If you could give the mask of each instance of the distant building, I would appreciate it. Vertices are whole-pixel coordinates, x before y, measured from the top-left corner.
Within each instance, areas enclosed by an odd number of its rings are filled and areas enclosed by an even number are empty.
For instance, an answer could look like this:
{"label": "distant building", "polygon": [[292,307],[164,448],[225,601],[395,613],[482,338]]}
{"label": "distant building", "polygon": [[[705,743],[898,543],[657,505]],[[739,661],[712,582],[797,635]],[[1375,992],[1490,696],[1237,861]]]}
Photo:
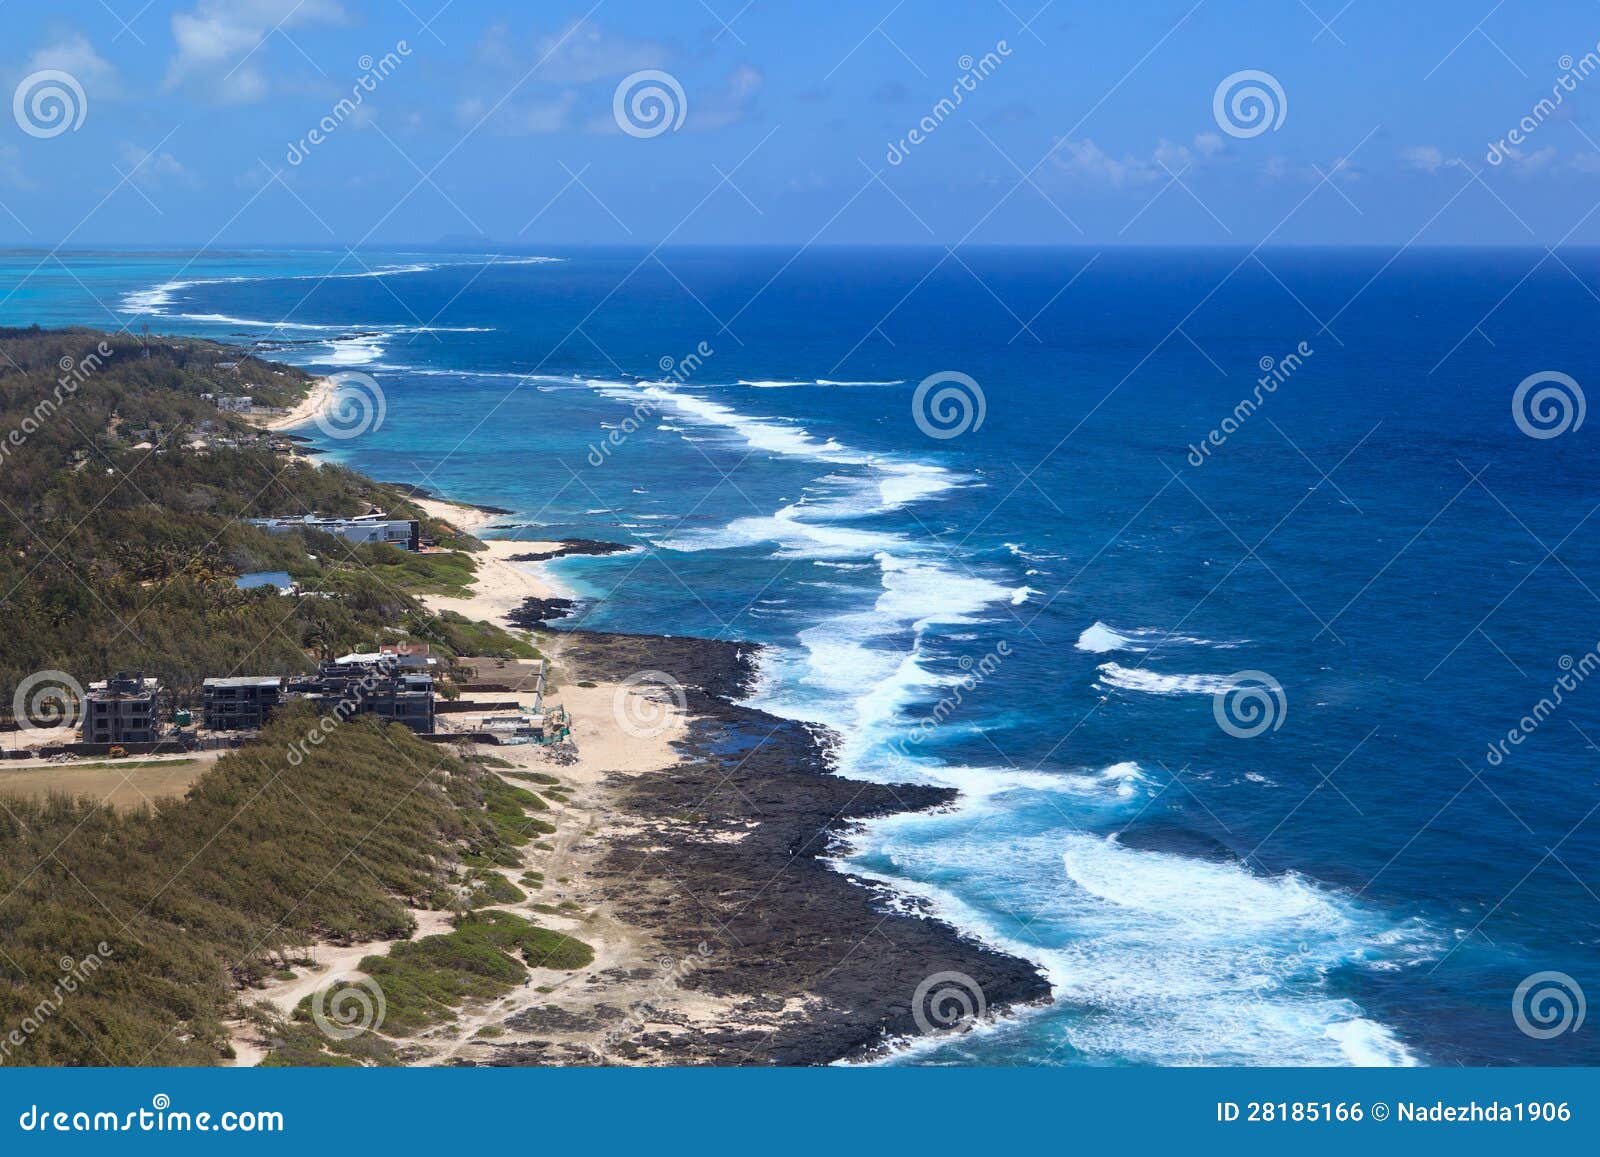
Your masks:
{"label": "distant building", "polygon": [[427,670],[437,666],[437,660],[429,655],[427,644],[414,645],[408,644],[384,644],[379,651],[351,653],[337,657],[332,663],[343,668],[357,667],[362,668],[371,668],[378,665],[386,665],[399,670]]}
{"label": "distant building", "polygon": [[160,727],[157,706],[160,685],[156,679],[143,677],[142,673],[118,673],[110,679],[91,684],[83,703],[82,738],[86,743],[138,743],[153,742],[159,737]]}
{"label": "distant building", "polygon": [[418,520],[390,519],[381,514],[369,514],[351,518],[321,517],[313,514],[297,518],[262,518],[245,520],[250,524],[273,533],[285,533],[297,530],[311,530],[334,535],[358,543],[384,543],[415,552],[420,547],[420,526]]}
{"label": "distant building", "polygon": [[283,679],[279,677],[247,676],[205,679],[203,685],[203,712],[205,727],[214,731],[259,730],[271,714],[283,701]]}
{"label": "distant building", "polygon": [[234,580],[236,587],[242,590],[250,590],[271,587],[283,594],[295,594],[296,587],[289,574],[283,571],[255,572],[242,575]]}
{"label": "distant building", "polygon": [[427,671],[401,671],[399,657],[378,653],[348,655],[334,661],[321,663],[317,676],[292,679],[286,689],[288,694],[320,703],[325,710],[347,717],[357,714],[368,713],[402,724],[420,733],[432,733],[435,726],[433,674]]}
{"label": "distant building", "polygon": [[215,399],[217,408],[222,411],[244,414],[251,414],[253,410],[253,397],[246,395],[221,395]]}

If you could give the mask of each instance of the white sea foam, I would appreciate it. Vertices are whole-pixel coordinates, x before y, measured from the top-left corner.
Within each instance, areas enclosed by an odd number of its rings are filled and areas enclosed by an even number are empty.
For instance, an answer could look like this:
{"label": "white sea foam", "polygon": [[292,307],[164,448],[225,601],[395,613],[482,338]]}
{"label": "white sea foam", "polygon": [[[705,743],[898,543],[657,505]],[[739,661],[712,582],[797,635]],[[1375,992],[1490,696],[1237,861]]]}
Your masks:
{"label": "white sea foam", "polygon": [[377,361],[384,353],[383,334],[364,334],[334,339],[327,343],[329,353],[320,360],[328,364],[343,366],[366,365]]}
{"label": "white sea foam", "polygon": [[833,438],[819,439],[798,424],[782,419],[753,417],[719,402],[658,383],[630,383],[593,379],[587,384],[605,396],[637,405],[641,400],[672,408],[682,417],[705,426],[723,429],[739,437],[751,449],[824,463],[833,468],[869,467],[878,492],[877,511],[852,505],[847,509],[810,511],[816,517],[842,517],[891,511],[929,498],[962,484],[960,478],[937,464],[874,455],[848,447]]}
{"label": "white sea foam", "polygon": [[770,389],[814,386],[821,387],[859,387],[890,386],[906,384],[904,379],[886,380],[831,380],[827,379],[799,380],[776,379],[772,380],[754,380],[740,379],[734,383],[739,386]]}
{"label": "white sea foam", "polygon": [[1143,668],[1128,668],[1111,661],[1098,667],[1099,683],[1122,689],[1162,695],[1178,695],[1189,694],[1212,695],[1228,692],[1233,685],[1232,676],[1207,674],[1166,674]]}
{"label": "white sea foam", "polygon": [[[492,255],[477,259],[416,262],[357,271],[316,274],[268,274],[176,279],[146,289],[130,291],[124,294],[119,305],[124,313],[161,315],[175,293],[198,285],[283,280],[299,281],[310,280],[314,281],[379,278],[432,271],[441,268],[457,266],[542,264],[561,261],[561,258],[534,256],[509,258]],[[276,324],[229,317],[227,323],[243,325]],[[177,315],[194,320],[206,320],[202,315]],[[425,331],[428,327],[417,327]]]}
{"label": "white sea foam", "polygon": [[[1043,967],[1056,991],[1065,1035],[1081,1056],[1097,1062],[1283,1064],[1412,1063],[1393,1033],[1326,991],[1326,975],[1343,966],[1386,968],[1426,955],[1427,939],[1414,928],[1393,929],[1349,899],[1294,876],[1259,878],[1241,867],[1134,849],[1045,820],[1044,826],[974,823],[976,813],[1040,806],[1041,795],[1071,797],[1046,805],[1052,814],[1126,814],[1161,790],[1155,776],[1134,762],[1062,772],[943,765],[927,753],[891,755],[922,705],[949,691],[925,647],[954,627],[980,624],[1034,593],[952,564],[927,542],[862,521],[965,483],[936,465],[889,461],[811,434],[797,423],[749,417],[725,405],[660,386],[604,383],[595,387],[623,401],[649,396],[689,422],[731,433],[752,449],[818,461],[827,472],[772,514],[736,519],[723,527],[678,533],[660,545],[679,550],[715,550],[771,542],[779,554],[842,572],[878,569],[879,591],[868,604],[800,629],[795,646],[765,649],[753,702],[779,715],[826,724],[840,735],[839,769],[862,778],[947,784],[962,790],[960,809],[944,814],[899,814],[871,822],[844,868],[922,899],[951,924]],[[1222,675],[1157,673],[1108,662],[1099,669],[1104,684],[1157,694],[1213,693],[1227,683]],[[1176,639],[1098,625],[1079,639],[1086,651],[1148,650]],[[1009,922],[963,895],[1006,896],[1006,906],[1030,913],[1027,939],[1010,937]],[[929,882],[952,879],[971,884],[958,890]],[[1018,558],[1037,558],[1011,543]]]}
{"label": "white sea foam", "polygon": [[[1044,968],[1054,990],[1065,1039],[1076,1052],[1062,1055],[1096,1063],[1247,1065],[1416,1064],[1417,1060],[1391,1031],[1326,989],[1329,973],[1347,967],[1380,969],[1395,958],[1427,959],[1442,947],[1419,923],[1391,924],[1336,890],[1321,888],[1294,874],[1258,877],[1243,867],[1124,847],[1112,839],[1057,830],[995,842],[992,833],[1003,821],[974,823],[976,815],[997,805],[1030,806],[1028,796],[988,794],[942,816],[895,815],[871,822],[842,867],[920,897],[936,915]],[[959,864],[982,895],[1007,896],[1006,908],[1029,913],[1027,937],[1010,937],[992,908],[970,904],[935,880],[948,878],[948,864]],[[885,859],[895,866],[891,875],[866,865]]]}
{"label": "white sea foam", "polygon": [[1112,627],[1102,621],[1097,621],[1082,632],[1076,644],[1077,649],[1094,653],[1125,651],[1144,653],[1164,646],[1206,646],[1228,649],[1238,646],[1235,642],[1214,642],[1210,640],[1155,628],[1137,628],[1125,630]]}

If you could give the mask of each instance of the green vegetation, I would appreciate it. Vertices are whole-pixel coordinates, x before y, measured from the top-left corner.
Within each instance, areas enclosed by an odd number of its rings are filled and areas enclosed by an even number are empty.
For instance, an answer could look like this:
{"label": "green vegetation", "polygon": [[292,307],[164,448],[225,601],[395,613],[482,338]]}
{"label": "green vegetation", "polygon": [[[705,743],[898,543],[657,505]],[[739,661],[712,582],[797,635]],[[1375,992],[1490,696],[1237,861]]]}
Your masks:
{"label": "green vegetation", "polygon": [[486,869],[476,869],[468,881],[472,889],[468,898],[468,907],[480,908],[492,905],[515,903],[525,899],[527,895],[497,871]]}
{"label": "green vegetation", "polygon": [[[516,860],[502,832],[515,830],[509,786],[398,727],[363,716],[335,728],[320,746],[306,745],[297,764],[286,756],[315,720],[303,706],[281,712],[256,743],[222,757],[179,802],[129,814],[81,800],[10,801],[0,813],[0,903],[0,1024],[37,1022],[23,1043],[0,1057],[5,1064],[210,1064],[227,1055],[225,1020],[238,1000],[235,984],[255,984],[283,968],[315,940],[397,939],[415,927],[406,910],[446,891],[452,865],[470,856]],[[93,953],[104,959],[55,1012],[38,1016],[67,957],[80,961]],[[508,942],[532,958],[554,948],[520,925]]]}
{"label": "green vegetation", "polygon": [[[112,761],[73,761],[69,763],[55,766],[73,770],[92,770],[114,768],[126,772],[151,768],[179,768],[196,764],[199,760],[191,758],[167,759],[131,759],[123,758]],[[41,770],[38,768],[24,768],[12,769],[0,763],[0,772],[8,770]]]}
{"label": "green vegetation", "polygon": [[[224,1022],[242,1013],[272,1042],[266,1064],[395,1064],[394,1035],[449,1017],[463,998],[501,993],[527,979],[527,967],[582,968],[594,957],[587,945],[500,910],[464,914],[451,932],[410,943],[413,909],[476,905],[522,903],[525,893],[492,867],[521,868],[519,848],[552,831],[546,800],[400,728],[361,716],[306,744],[316,713],[304,704],[283,709],[254,744],[222,756],[180,799],[124,814],[84,799],[13,800],[0,811],[0,1024],[19,1028],[0,1050],[0,1063],[39,1065],[211,1065],[234,1054]],[[84,684],[118,670],[143,670],[191,702],[203,677],[229,673],[289,674],[380,639],[427,641],[438,656],[539,657],[530,643],[492,625],[427,612],[418,594],[462,592],[482,544],[421,512],[401,488],[287,455],[287,442],[219,409],[208,395],[251,394],[259,405],[286,406],[305,394],[308,376],[214,343],[66,331],[0,329],[0,575],[6,636],[0,655],[0,711],[28,674],[61,669]],[[362,966],[385,987],[389,1015],[380,1032],[332,1041],[299,1011],[286,1018],[250,999],[251,987],[292,977],[313,943],[399,940],[394,955],[367,957]],[[273,535],[243,523],[248,517],[363,513],[375,507],[417,519],[447,553],[414,554],[307,531]],[[254,570],[286,570],[312,598],[236,589],[234,576]],[[117,760],[72,765],[130,770],[195,762]]]}
{"label": "green vegetation", "polygon": [[532,792],[509,784],[495,776],[486,774],[484,778],[483,805],[491,822],[495,824],[498,835],[508,844],[519,847],[527,843],[533,834],[552,834],[555,830],[554,825],[529,817],[526,813],[530,811],[542,812],[548,810],[546,802]]}
{"label": "green vegetation", "polygon": [[[454,931],[396,945],[387,956],[368,956],[359,965],[382,989],[386,1006],[382,1030],[386,1036],[407,1036],[431,1025],[454,1019],[456,1007],[469,998],[487,999],[502,995],[527,980],[527,966],[566,970],[586,967],[594,958],[590,946],[509,913],[494,910],[460,917]],[[309,1020],[312,997],[294,1012],[297,1020]]]}
{"label": "green vegetation", "polygon": [[270,1042],[270,1048],[260,1067],[351,1067],[365,1064],[392,1065],[397,1063],[393,1044],[381,1035],[367,1032],[343,1040],[331,1039],[311,1021],[284,1017],[269,1006],[257,1004],[245,1009],[245,1019],[260,1037]]}
{"label": "green vegetation", "polygon": [[[558,786],[561,782],[558,777],[545,773],[530,771],[519,771],[512,773],[515,778],[522,779],[538,784],[551,787]],[[503,766],[508,767],[513,766],[505,761],[501,760],[488,765],[493,766]],[[494,757],[486,757],[487,760]]]}
{"label": "green vegetation", "polygon": [[[424,515],[402,491],[330,463],[320,468],[280,453],[284,441],[216,408],[203,394],[250,394],[263,404],[285,404],[305,393],[307,375],[203,341],[153,340],[81,330],[0,329],[0,470],[6,502],[0,521],[0,590],[5,590],[6,646],[0,654],[0,704],[8,708],[17,683],[36,670],[62,670],[85,683],[117,670],[142,670],[191,699],[202,678],[219,673],[285,674],[309,670],[317,658],[369,647],[375,636],[428,641],[440,655],[491,654],[531,658],[534,649],[508,632],[455,615],[433,616],[414,597],[422,592],[458,592],[470,578],[477,542]],[[375,507],[423,521],[424,533],[454,551],[419,555],[316,533],[271,534],[243,523],[247,517],[363,513]],[[286,569],[304,590],[335,597],[289,599],[270,590],[239,591],[231,580],[243,572]]]}

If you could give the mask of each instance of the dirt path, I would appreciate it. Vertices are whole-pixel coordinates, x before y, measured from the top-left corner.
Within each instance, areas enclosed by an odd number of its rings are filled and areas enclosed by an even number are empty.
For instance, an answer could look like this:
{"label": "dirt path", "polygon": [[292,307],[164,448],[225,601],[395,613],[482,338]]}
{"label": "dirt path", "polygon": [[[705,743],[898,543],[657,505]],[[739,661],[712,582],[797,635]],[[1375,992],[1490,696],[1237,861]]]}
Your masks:
{"label": "dirt path", "polygon": [[[648,936],[614,918],[593,868],[604,849],[600,836],[615,834],[627,821],[607,807],[605,782],[613,775],[649,775],[672,767],[679,759],[671,744],[688,726],[680,708],[653,700],[649,709],[665,708],[661,732],[650,737],[620,735],[617,716],[636,717],[645,706],[633,700],[650,692],[604,682],[588,688],[563,686],[559,696],[573,716],[575,748],[549,749],[536,745],[478,748],[481,752],[514,765],[495,772],[541,795],[550,807],[538,817],[556,825],[555,834],[527,845],[521,865],[501,870],[507,880],[528,894],[525,900],[479,908],[504,910],[584,941],[595,951],[593,963],[575,972],[531,968],[526,984],[488,1002],[468,1002],[456,1019],[404,1040],[409,1061],[418,1064],[494,1063],[508,1048],[517,1054],[551,1048],[550,1063],[589,1064],[620,1060],[615,1047],[652,1019],[656,1006],[672,1006],[670,1020],[681,1030],[699,1021],[714,1022],[727,1013],[721,1002],[677,989],[675,979],[694,965],[669,959]],[[360,978],[360,959],[392,950],[394,941],[376,941],[346,946],[320,945],[314,950],[315,966],[241,995],[248,1002],[265,1002],[287,1016],[304,999],[336,981]],[[266,1050],[245,1022],[231,1025],[237,1066],[258,1064]],[[412,938],[450,931],[449,913],[413,909],[418,927]],[[523,871],[543,873],[544,887],[533,887],[520,881]],[[558,778],[557,788],[519,776],[520,771]]]}

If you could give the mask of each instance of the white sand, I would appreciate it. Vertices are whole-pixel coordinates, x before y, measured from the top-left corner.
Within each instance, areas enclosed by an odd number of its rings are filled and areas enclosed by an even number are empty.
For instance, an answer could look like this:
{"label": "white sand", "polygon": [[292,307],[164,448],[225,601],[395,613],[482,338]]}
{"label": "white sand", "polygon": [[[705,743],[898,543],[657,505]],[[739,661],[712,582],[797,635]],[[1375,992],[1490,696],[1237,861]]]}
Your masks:
{"label": "white sand", "polygon": [[518,608],[528,597],[550,597],[561,593],[561,589],[540,571],[540,563],[515,563],[507,560],[512,555],[553,548],[554,543],[499,540],[486,541],[487,550],[471,555],[477,566],[476,579],[467,598],[429,595],[419,597],[434,612],[455,611],[470,619],[490,621],[505,627],[505,616]]}
{"label": "white sand", "polygon": [[448,523],[464,533],[472,534],[493,522],[496,516],[477,508],[443,500],[427,498],[411,498],[412,502],[432,517]]}
{"label": "white sand", "polygon": [[[578,758],[574,763],[552,763],[548,750],[536,745],[478,748],[523,769],[556,775],[572,795],[567,803],[546,795],[551,810],[540,815],[557,824],[557,834],[544,838],[551,850],[528,845],[520,867],[505,870],[506,879],[517,884],[523,868],[544,873],[546,886],[529,892],[528,900],[493,906],[577,937],[595,949],[595,960],[576,972],[530,969],[530,981],[491,1001],[469,1001],[456,1019],[402,1040],[413,1052],[409,1064],[438,1065],[462,1058],[486,1058],[491,1050],[477,1032],[530,1008],[554,1004],[578,1015],[593,1016],[596,1005],[671,1011],[673,1032],[709,1030],[730,1022],[735,998],[713,998],[678,984],[693,969],[693,959],[663,975],[637,976],[657,969],[667,953],[649,934],[617,919],[591,882],[588,870],[605,854],[595,837],[597,824],[608,828],[628,821],[610,811],[604,780],[613,773],[647,774],[669,768],[680,760],[671,743],[686,734],[687,716],[669,704],[667,725],[655,735],[632,736],[622,732],[616,717],[637,689],[603,682],[588,689],[563,684],[557,696],[571,713]],[[360,979],[359,960],[368,955],[387,955],[395,941],[347,945],[318,945],[310,952],[316,962],[311,968],[297,967],[294,980],[273,980],[239,995],[248,1003],[264,1002],[288,1016],[302,999],[335,982]],[[229,1023],[237,1066],[253,1066],[266,1057],[266,1045],[243,1020]],[[614,1062],[604,1028],[561,1034],[564,1045]],[[418,926],[411,939],[450,931],[449,913],[411,909]],[[505,1030],[492,1041],[509,1045],[549,1034]],[[531,904],[556,905],[570,899],[581,910],[562,914],[528,911]],[[647,1022],[642,1014],[638,1023],[624,1026],[622,1038],[634,1036]],[[507,771],[509,782],[545,791]],[[559,657],[559,640],[540,640]]]}
{"label": "white sand", "polygon": [[[489,539],[483,540],[487,549],[471,555],[477,567],[476,578],[468,597],[421,596],[421,601],[435,612],[454,611],[474,620],[486,620],[505,627],[505,616],[519,607],[529,597],[552,597],[570,593],[544,572],[542,563],[517,563],[509,561],[510,556],[559,549],[559,542]],[[432,498],[413,498],[413,502],[431,517],[444,521],[462,533],[475,534],[501,516],[471,507]]]}
{"label": "white sand", "polygon": [[[686,736],[689,717],[674,704],[629,705],[647,692],[615,682],[580,688],[562,663],[563,639],[545,632],[535,639],[550,661],[552,690],[545,704],[564,706],[572,719],[572,744],[559,752],[536,745],[478,747],[514,767],[500,773],[543,794],[551,809],[541,815],[555,824],[557,832],[525,847],[522,865],[504,872],[516,884],[524,868],[544,874],[545,886],[530,890],[526,901],[493,906],[531,918],[544,927],[570,933],[594,948],[595,960],[575,973],[532,968],[529,982],[492,1001],[469,1001],[457,1018],[405,1039],[411,1065],[492,1059],[492,1043],[513,1044],[554,1037],[570,1056],[621,1063],[616,1047],[644,1030],[695,1033],[738,1023],[737,998],[709,996],[681,984],[698,963],[693,953],[679,961],[650,932],[619,919],[606,892],[613,882],[598,868],[606,853],[605,836],[636,828],[640,822],[614,810],[612,777],[654,774],[673,767],[681,758],[672,745]],[[548,597],[563,592],[535,563],[511,563],[509,555],[555,549],[558,543],[494,540],[473,556],[478,568],[470,597],[425,597],[422,601],[435,611],[454,610],[473,619],[497,621],[529,597]],[[336,980],[358,978],[361,956],[389,952],[392,942],[316,948],[317,966],[240,996],[245,1001],[265,1000],[286,1015],[300,1000]],[[590,1022],[574,1032],[519,1031],[504,1026],[517,1012],[554,1005]],[[493,522],[495,515],[435,499],[415,500],[428,514],[470,534]],[[243,1021],[230,1024],[238,1065],[255,1065],[265,1057],[266,1046]],[[515,768],[555,775],[570,795],[564,800],[515,775]],[[414,910],[418,937],[448,931],[447,914]],[[666,713],[661,728],[643,736],[623,729],[622,719],[656,719]],[[629,1019],[620,1025],[597,1015],[598,1005],[628,1009]],[[495,692],[489,699],[531,702],[531,696]],[[781,1015],[804,1015],[797,1001]],[[549,907],[570,902],[569,908],[555,913]],[[478,1037],[483,1028],[498,1035]]]}
{"label": "white sand", "polygon": [[325,377],[315,380],[304,398],[288,410],[276,415],[248,415],[247,419],[265,430],[283,430],[302,425],[312,421],[331,406],[337,387],[333,379]]}

